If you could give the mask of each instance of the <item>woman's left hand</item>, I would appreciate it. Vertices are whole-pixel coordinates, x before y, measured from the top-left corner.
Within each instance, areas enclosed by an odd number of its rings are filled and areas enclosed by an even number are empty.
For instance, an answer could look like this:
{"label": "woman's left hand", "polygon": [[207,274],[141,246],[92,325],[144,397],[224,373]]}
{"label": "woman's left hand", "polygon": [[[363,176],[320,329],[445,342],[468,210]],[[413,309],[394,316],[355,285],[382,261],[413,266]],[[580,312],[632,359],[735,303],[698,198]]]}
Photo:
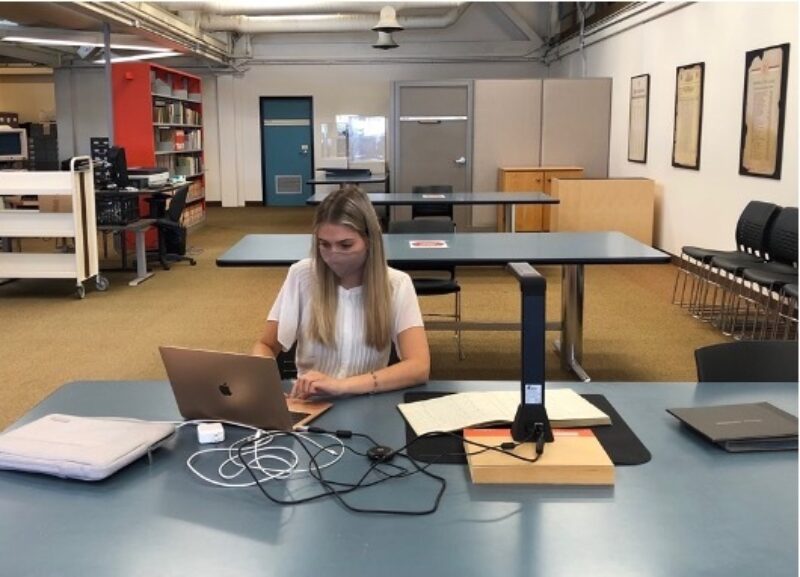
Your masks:
{"label": "woman's left hand", "polygon": [[315,371],[310,371],[298,377],[293,386],[290,396],[299,399],[307,399],[313,396],[322,395],[340,395],[346,393],[341,381],[323,373]]}

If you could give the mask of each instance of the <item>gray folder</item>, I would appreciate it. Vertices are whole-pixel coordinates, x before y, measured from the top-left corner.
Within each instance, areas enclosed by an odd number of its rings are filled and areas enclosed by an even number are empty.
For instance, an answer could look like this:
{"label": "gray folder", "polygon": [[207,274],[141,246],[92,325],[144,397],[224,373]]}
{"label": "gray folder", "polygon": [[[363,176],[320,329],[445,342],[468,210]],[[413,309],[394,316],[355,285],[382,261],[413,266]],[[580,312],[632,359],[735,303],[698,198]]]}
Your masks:
{"label": "gray folder", "polygon": [[733,452],[777,450],[798,450],[798,418],[766,402],[755,403],[700,407],[667,409],[667,411],[695,431],[728,451]]}

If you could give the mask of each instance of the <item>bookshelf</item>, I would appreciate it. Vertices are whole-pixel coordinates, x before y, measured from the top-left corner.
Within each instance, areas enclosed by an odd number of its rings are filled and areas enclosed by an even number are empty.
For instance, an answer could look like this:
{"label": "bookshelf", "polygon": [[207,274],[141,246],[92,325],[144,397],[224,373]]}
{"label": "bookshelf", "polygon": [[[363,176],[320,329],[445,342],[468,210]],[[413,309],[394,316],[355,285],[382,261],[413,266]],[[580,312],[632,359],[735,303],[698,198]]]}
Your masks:
{"label": "bookshelf", "polygon": [[[174,69],[146,62],[131,62],[112,65],[112,79],[115,144],[125,148],[128,167],[162,167],[172,176],[184,176],[190,184],[186,207],[181,222],[189,230],[202,224],[206,217],[206,208],[203,153],[203,116],[201,96],[202,81],[199,77]],[[148,248],[156,244],[155,232],[150,231],[147,241]],[[147,212],[147,201],[142,198],[140,208],[143,215]]]}

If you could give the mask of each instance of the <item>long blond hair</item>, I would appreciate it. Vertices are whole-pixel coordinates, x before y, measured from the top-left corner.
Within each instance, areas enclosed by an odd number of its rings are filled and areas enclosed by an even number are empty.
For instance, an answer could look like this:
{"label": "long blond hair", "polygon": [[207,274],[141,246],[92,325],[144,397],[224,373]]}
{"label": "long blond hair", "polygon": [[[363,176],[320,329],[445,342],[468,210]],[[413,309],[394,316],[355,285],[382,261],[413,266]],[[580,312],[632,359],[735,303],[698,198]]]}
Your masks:
{"label": "long blond hair", "polygon": [[362,290],[366,344],[380,351],[389,346],[391,321],[391,293],[380,225],[371,202],[363,190],[355,186],[347,186],[328,195],[318,207],[315,213],[312,235],[312,259],[315,281],[312,288],[312,313],[309,325],[309,333],[312,338],[328,346],[335,346],[336,322],[338,299],[338,278],[321,257],[317,233],[322,224],[333,224],[345,226],[357,232],[367,244],[367,255],[363,271]]}

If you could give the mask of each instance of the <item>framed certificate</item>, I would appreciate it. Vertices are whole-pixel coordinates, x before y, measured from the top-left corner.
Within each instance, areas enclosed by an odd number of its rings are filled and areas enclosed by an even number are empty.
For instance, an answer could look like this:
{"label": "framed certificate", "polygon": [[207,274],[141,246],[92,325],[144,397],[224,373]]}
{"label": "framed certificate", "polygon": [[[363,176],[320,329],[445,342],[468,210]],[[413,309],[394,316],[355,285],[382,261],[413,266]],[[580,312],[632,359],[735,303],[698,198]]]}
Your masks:
{"label": "framed certificate", "polygon": [[789,67],[789,43],[746,52],[745,75],[740,150],[739,174],[776,179],[781,179],[782,155],[786,101],[787,79]]}
{"label": "framed certificate", "polygon": [[676,74],[675,109],[673,140],[672,165],[676,167],[700,170],[700,158],[703,104],[704,62],[677,67]]}
{"label": "framed certificate", "polygon": [[646,163],[647,159],[649,102],[650,74],[645,74],[638,76],[632,77],[630,87],[629,118],[628,151],[628,160],[632,162]]}

